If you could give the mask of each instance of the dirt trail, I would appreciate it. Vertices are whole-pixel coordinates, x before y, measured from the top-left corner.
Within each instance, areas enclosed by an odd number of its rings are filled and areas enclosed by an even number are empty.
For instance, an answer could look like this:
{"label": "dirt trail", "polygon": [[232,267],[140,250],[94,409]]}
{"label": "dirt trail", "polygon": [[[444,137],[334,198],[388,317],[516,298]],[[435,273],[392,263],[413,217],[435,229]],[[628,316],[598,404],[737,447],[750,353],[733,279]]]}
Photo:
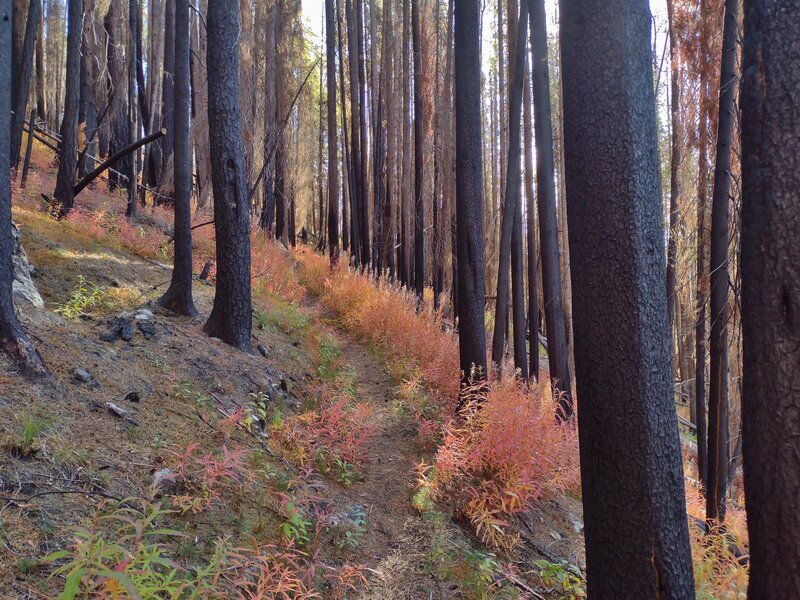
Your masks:
{"label": "dirt trail", "polygon": [[398,403],[396,392],[398,382],[394,380],[380,360],[346,334],[340,333],[343,338],[342,357],[357,375],[357,399],[371,404],[373,411],[369,418],[372,433],[365,443],[363,461],[359,466],[365,478],[343,491],[343,501],[362,506],[366,516],[367,528],[350,557],[350,561],[367,565],[371,571],[368,576],[369,583],[360,593],[359,598],[451,598],[426,567],[426,554],[431,545],[430,527],[411,504],[415,481],[414,466],[422,457],[416,448],[414,425],[409,415]]}

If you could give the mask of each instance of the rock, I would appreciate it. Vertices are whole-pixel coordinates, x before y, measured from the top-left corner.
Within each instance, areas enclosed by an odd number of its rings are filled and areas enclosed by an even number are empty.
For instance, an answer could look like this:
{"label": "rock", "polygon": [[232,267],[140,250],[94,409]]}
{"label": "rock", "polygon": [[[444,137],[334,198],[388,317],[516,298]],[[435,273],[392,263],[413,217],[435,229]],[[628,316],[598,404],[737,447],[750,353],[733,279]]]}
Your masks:
{"label": "rock", "polygon": [[32,275],[34,271],[29,262],[22,246],[20,233],[16,226],[12,223],[13,253],[12,257],[13,267],[13,280],[12,285],[13,299],[18,302],[25,302],[37,308],[43,308],[44,304],[43,300],[32,280]]}
{"label": "rock", "polygon": [[260,343],[258,344],[257,345],[257,349],[262,356],[266,358],[268,357],[268,352],[266,348]]}
{"label": "rock", "polygon": [[142,398],[141,394],[136,390],[130,390],[124,394],[123,399],[125,401],[136,403],[141,402]]}
{"label": "rock", "polygon": [[77,381],[81,383],[90,383],[94,377],[89,372],[81,368],[76,368],[73,372],[73,378]]}
{"label": "rock", "polygon": [[152,311],[146,308],[142,308],[137,311],[134,318],[138,321],[148,321],[153,319],[154,315]]}
{"label": "rock", "polygon": [[100,340],[111,343],[115,342],[121,335],[122,327],[120,319],[116,319],[112,321],[107,332],[100,335]]}
{"label": "rock", "polygon": [[148,319],[141,319],[137,315],[137,325],[139,329],[147,340],[152,339],[156,334],[156,326]]}
{"label": "rock", "polygon": [[123,340],[128,342],[132,341],[133,337],[133,325],[131,321],[127,320],[122,320],[120,330],[120,336]]}
{"label": "rock", "polygon": [[111,402],[106,402],[104,405],[107,410],[116,416],[133,425],[139,426],[138,421],[129,415],[128,411]]}
{"label": "rock", "polygon": [[154,491],[154,495],[157,497],[176,493],[181,487],[181,483],[178,481],[177,476],[173,471],[168,468],[162,468],[153,473],[153,482],[152,487]]}

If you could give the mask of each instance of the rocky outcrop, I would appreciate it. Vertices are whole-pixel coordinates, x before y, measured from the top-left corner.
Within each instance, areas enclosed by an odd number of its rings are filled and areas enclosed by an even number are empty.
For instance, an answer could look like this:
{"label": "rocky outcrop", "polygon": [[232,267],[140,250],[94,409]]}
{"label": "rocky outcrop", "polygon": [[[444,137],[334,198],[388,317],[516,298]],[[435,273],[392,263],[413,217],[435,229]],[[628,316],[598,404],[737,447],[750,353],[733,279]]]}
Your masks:
{"label": "rocky outcrop", "polygon": [[21,243],[21,236],[17,227],[12,222],[13,254],[13,279],[12,288],[14,301],[18,304],[23,303],[27,303],[37,308],[43,308],[44,304],[43,300],[36,287],[32,279],[34,271],[28,260]]}

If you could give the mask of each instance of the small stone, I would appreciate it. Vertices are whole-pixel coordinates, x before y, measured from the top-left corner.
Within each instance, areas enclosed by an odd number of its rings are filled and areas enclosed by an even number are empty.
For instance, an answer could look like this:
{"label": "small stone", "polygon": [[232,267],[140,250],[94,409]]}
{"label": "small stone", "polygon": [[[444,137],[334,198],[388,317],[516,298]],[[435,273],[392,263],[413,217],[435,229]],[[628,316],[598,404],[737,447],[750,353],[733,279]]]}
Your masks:
{"label": "small stone", "polygon": [[168,468],[163,468],[153,473],[153,488],[157,495],[161,495],[173,493],[178,489],[179,485],[176,479],[176,475]]}
{"label": "small stone", "polygon": [[81,383],[90,383],[93,378],[89,372],[84,369],[80,368],[76,368],[73,372],[73,378],[77,381]]}
{"label": "small stone", "polygon": [[125,401],[136,403],[141,402],[142,398],[140,394],[137,390],[130,390],[124,394],[123,399]]}
{"label": "small stone", "polygon": [[156,334],[156,326],[148,319],[143,320],[137,320],[137,324],[139,329],[147,340],[152,339]]}
{"label": "small stone", "polygon": [[267,349],[263,346],[264,345],[260,343],[258,344],[257,345],[257,349],[262,356],[266,358],[268,357],[268,353]]}
{"label": "small stone", "polygon": [[132,321],[125,319],[121,321],[120,337],[124,340],[128,342],[132,341],[133,337],[133,330]]}
{"label": "small stone", "polygon": [[148,309],[140,309],[135,316],[136,321],[146,321],[151,320],[154,316],[153,312]]}
{"label": "small stone", "polygon": [[139,425],[138,421],[129,415],[128,411],[111,402],[106,402],[104,406],[110,412],[116,416],[133,425]]}

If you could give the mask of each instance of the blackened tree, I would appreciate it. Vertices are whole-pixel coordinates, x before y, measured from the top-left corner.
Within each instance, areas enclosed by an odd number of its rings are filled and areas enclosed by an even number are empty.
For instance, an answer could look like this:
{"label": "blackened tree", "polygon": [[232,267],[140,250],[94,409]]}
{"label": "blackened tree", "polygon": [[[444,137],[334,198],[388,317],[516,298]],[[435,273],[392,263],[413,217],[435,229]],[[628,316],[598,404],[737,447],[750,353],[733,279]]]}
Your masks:
{"label": "blackened tree", "polygon": [[459,340],[460,362],[464,383],[470,383],[475,377],[486,377],[486,348],[484,314],[485,299],[484,286],[483,183],[480,92],[481,65],[480,60],[480,10],[477,1],[458,1],[454,8],[454,46],[456,146],[456,178],[457,262],[458,266],[457,287],[459,318]]}
{"label": "blackened tree", "polygon": [[20,160],[20,153],[24,121],[27,113],[26,109],[29,97],[30,82],[32,75],[34,54],[39,22],[42,10],[41,0],[31,0],[28,7],[24,39],[21,54],[19,58],[20,64],[14,67],[19,74],[19,79],[14,82],[12,97],[12,108],[13,112],[11,127],[11,156],[10,160],[12,169],[16,169]]}
{"label": "blackened tree", "polygon": [[573,296],[577,393],[581,400],[578,416],[589,598],[695,598],[677,420],[673,403],[664,265],[665,261],[660,200],[655,97],[649,46],[651,18],[646,0],[608,0],[602,3],[562,0],[560,16],[563,80],[565,167]]}
{"label": "blackened tree", "polygon": [[528,314],[529,350],[530,358],[529,373],[532,378],[538,381],[539,375],[539,337],[538,266],[535,202],[532,152],[533,146],[532,117],[532,104],[530,80],[530,70],[526,52],[525,70],[526,70],[523,94],[523,120],[525,189],[527,217],[526,227],[528,271]]}
{"label": "blackened tree", "polygon": [[174,116],[175,99],[175,0],[164,0],[164,32],[162,96],[161,103],[162,126],[167,132],[164,138],[160,140],[161,152],[161,162],[159,173],[166,173],[174,151],[175,115]]}
{"label": "blackened tree", "polygon": [[706,517],[710,520],[724,520],[729,450],[728,407],[728,289],[730,285],[728,267],[728,232],[731,155],[733,136],[738,17],[738,0],[726,0],[724,18],[716,156],[712,205],[710,272],[710,379],[708,409],[708,477],[706,494],[707,502]]}
{"label": "blackened tree", "polygon": [[192,257],[191,208],[190,204],[192,176],[191,166],[190,127],[190,32],[189,28],[190,16],[190,0],[175,0],[175,41],[174,122],[173,150],[174,184],[174,264],[170,287],[159,301],[160,305],[181,314],[192,316],[197,314],[192,295]]}
{"label": "blackened tree", "polygon": [[277,134],[276,69],[276,42],[277,8],[276,3],[272,3],[268,6],[265,27],[265,67],[264,80],[265,84],[264,93],[265,118],[264,129],[264,170],[263,199],[260,220],[260,227],[272,234],[275,224],[275,176],[274,153],[276,152]]}
{"label": "blackened tree", "polygon": [[562,290],[556,197],[550,93],[546,22],[544,0],[528,0],[531,20],[532,76],[534,115],[534,132],[537,166],[537,204],[539,217],[542,275],[542,285],[549,369],[554,392],[559,398],[559,417],[566,419],[572,416],[571,379]]}
{"label": "blackened tree", "polygon": [[216,241],[217,284],[213,307],[204,329],[208,334],[247,352],[252,352],[250,337],[252,325],[251,273],[249,214],[240,123],[238,68],[239,3],[222,0],[209,0],[207,21],[208,41],[207,57],[209,94],[208,110]]}
{"label": "blackened tree", "polygon": [[336,101],[336,15],[333,0],[325,0],[325,22],[327,62],[326,68],[327,82],[328,162],[328,241],[331,264],[338,262],[339,250],[339,232],[338,225],[339,215],[338,206],[339,202],[338,193],[338,159]]}
{"label": "blackened tree", "polygon": [[46,373],[44,363],[18,321],[12,299],[13,267],[12,257],[14,248],[11,217],[10,154],[11,78],[12,74],[11,59],[11,27],[12,8],[10,0],[0,0],[0,347],[29,373],[42,374]]}
{"label": "blackened tree", "polygon": [[419,9],[419,0],[411,0],[411,8],[414,79],[414,197],[415,201],[414,238],[414,277],[415,291],[419,300],[423,298],[425,279],[424,239],[425,221],[424,198],[423,194],[424,176],[423,168],[424,162],[423,150],[424,144],[424,121],[423,84],[421,60],[421,39]]}
{"label": "blackened tree", "polygon": [[742,401],[744,478],[750,554],[748,598],[800,598],[800,511],[796,508],[800,492],[798,409],[800,405],[800,193],[800,155],[797,150],[800,131],[800,1],[758,0],[745,3],[742,96],[742,315],[744,360]]}
{"label": "blackened tree", "polygon": [[59,166],[54,197],[59,206],[59,216],[65,216],[74,205],[74,188],[77,165],[78,122],[80,94],[80,53],[82,32],[83,0],[68,0],[68,24],[64,113],[60,131],[61,139],[59,158]]}

